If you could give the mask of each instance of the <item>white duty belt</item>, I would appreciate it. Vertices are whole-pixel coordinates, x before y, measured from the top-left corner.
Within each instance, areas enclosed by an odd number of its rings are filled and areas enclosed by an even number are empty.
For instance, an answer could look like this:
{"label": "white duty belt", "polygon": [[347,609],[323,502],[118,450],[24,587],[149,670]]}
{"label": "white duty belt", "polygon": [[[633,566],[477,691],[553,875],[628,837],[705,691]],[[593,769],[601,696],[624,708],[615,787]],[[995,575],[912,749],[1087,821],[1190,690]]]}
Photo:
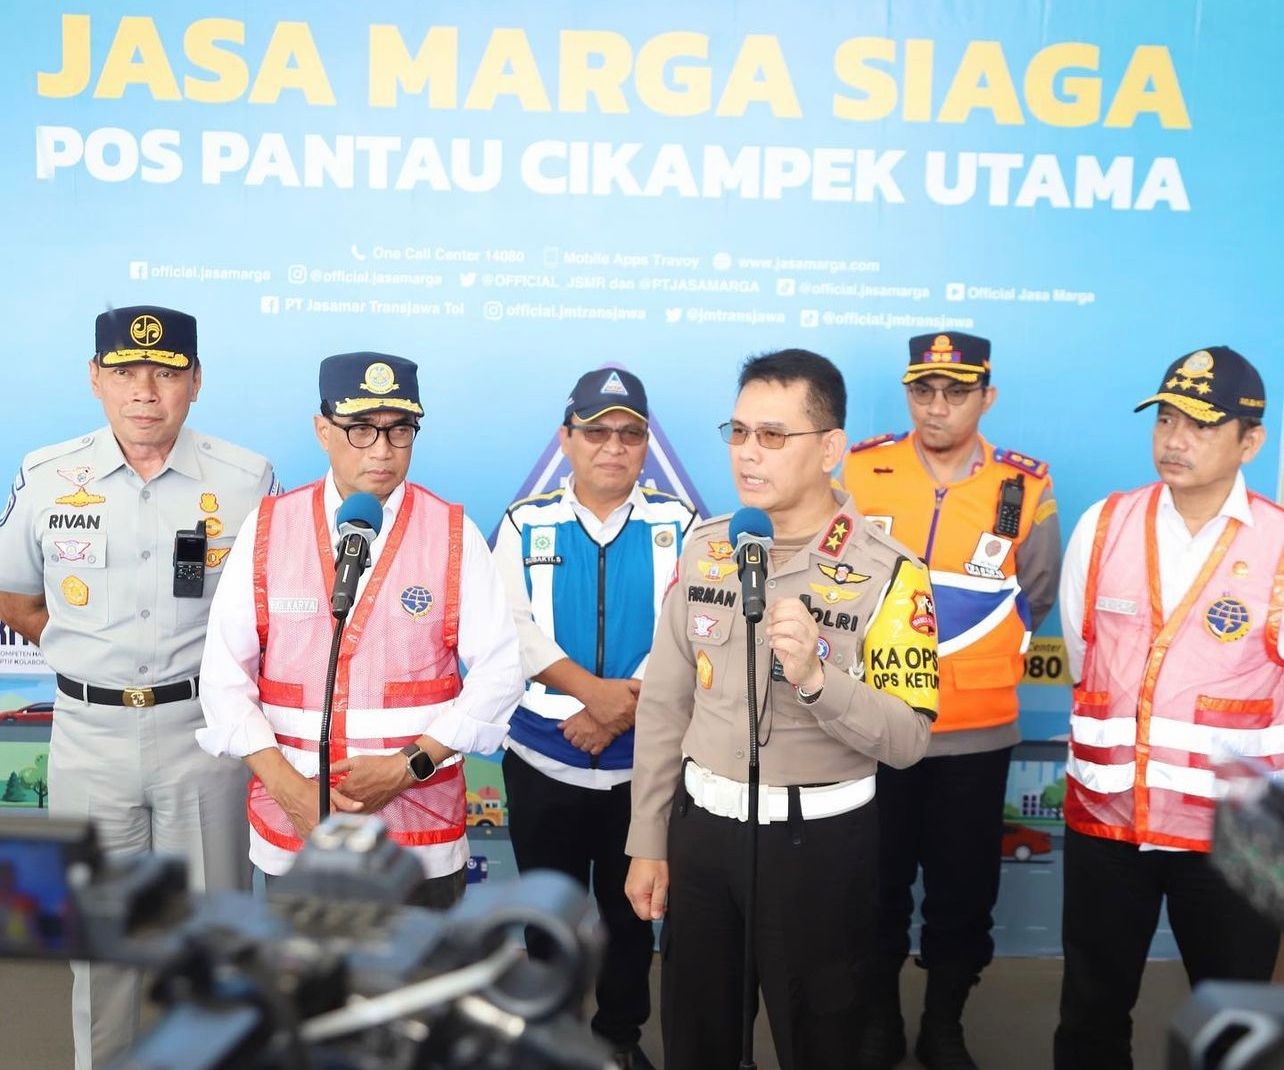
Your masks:
{"label": "white duty belt", "polygon": [[[684,781],[687,793],[695,805],[713,815],[748,822],[749,787],[746,783],[730,779],[710,771],[688,759],[684,764]],[[797,787],[803,820],[813,820],[835,816],[855,810],[870,801],[875,795],[875,776],[871,776],[817,787]],[[789,818],[789,788],[759,785],[759,823],[786,822]]]}

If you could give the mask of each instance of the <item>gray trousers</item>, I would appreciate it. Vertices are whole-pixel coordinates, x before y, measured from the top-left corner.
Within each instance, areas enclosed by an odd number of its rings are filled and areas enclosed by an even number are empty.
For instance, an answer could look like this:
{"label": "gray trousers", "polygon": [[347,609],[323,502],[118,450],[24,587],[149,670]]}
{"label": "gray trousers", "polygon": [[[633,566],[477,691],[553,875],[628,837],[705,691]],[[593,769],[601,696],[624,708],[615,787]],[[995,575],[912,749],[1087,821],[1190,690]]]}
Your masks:
{"label": "gray trousers", "polygon": [[[213,758],[199,749],[193,733],[205,724],[198,699],[139,709],[86,703],[57,693],[49,759],[49,809],[52,816],[92,819],[103,851],[113,861],[150,852],[186,857],[190,889],[199,890],[249,889],[248,826],[245,811],[248,771],[239,760]],[[141,993],[139,972],[106,964],[73,963],[72,1012],[76,1070],[101,1066],[132,1043],[138,1030]]]}

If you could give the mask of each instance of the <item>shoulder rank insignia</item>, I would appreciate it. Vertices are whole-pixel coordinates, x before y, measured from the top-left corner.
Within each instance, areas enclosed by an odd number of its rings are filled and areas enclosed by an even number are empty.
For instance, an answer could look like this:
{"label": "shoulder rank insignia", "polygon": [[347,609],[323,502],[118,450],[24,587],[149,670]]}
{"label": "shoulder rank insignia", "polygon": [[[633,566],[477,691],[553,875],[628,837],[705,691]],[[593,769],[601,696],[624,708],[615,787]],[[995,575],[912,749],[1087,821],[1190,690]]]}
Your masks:
{"label": "shoulder rank insignia", "polygon": [[840,557],[847,541],[850,537],[853,525],[852,519],[844,514],[839,514],[832,522],[830,527],[822,537],[816,548],[820,552],[836,558]]}
{"label": "shoulder rank insignia", "polygon": [[855,454],[874,447],[901,441],[909,432],[903,432],[899,434],[889,433],[871,437],[856,443],[850,447],[849,453]]}
{"label": "shoulder rank insignia", "polygon": [[1014,451],[995,448],[994,453],[994,460],[999,463],[1006,464],[1034,477],[1041,478],[1047,475],[1048,469],[1048,464]]}

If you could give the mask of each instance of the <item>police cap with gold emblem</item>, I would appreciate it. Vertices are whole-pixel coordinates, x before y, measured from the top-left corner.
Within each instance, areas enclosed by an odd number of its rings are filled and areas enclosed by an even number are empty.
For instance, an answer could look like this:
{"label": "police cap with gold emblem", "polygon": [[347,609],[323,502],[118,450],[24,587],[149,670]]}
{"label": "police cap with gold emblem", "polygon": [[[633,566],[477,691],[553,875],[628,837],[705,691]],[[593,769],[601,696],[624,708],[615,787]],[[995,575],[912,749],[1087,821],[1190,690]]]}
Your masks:
{"label": "police cap with gold emblem", "polygon": [[415,416],[423,416],[417,380],[417,364],[404,358],[373,352],[355,352],[326,357],[320,365],[319,378],[321,408],[323,415],[354,416],[383,410],[409,413]]}
{"label": "police cap with gold emblem", "polygon": [[909,340],[909,365],[901,383],[908,384],[926,376],[943,375],[968,384],[976,383],[980,379],[985,385],[989,383],[991,342],[985,338],[958,332],[920,335]]}
{"label": "police cap with gold emblem", "polygon": [[197,327],[195,318],[182,312],[158,306],[133,306],[106,311],[97,317],[95,331],[95,360],[102,366],[113,367],[143,363],[150,363],[177,369],[191,368],[197,361]]}
{"label": "police cap with gold emblem", "polygon": [[1195,351],[1180,358],[1169,366],[1157,393],[1141,402],[1134,410],[1138,412],[1152,404],[1167,403],[1200,423],[1216,425],[1238,417],[1260,421],[1264,416],[1266,405],[1265,388],[1260,374],[1245,357],[1227,346],[1215,346]]}

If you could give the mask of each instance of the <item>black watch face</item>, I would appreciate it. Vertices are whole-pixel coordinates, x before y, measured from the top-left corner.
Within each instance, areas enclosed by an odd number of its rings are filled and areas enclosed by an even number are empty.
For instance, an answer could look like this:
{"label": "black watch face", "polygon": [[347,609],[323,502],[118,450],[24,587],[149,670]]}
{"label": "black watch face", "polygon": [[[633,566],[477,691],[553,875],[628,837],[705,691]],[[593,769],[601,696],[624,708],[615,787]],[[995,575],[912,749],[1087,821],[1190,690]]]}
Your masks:
{"label": "black watch face", "polygon": [[421,751],[409,759],[412,774],[419,780],[424,780],[432,774],[435,768],[433,761],[427,753]]}

